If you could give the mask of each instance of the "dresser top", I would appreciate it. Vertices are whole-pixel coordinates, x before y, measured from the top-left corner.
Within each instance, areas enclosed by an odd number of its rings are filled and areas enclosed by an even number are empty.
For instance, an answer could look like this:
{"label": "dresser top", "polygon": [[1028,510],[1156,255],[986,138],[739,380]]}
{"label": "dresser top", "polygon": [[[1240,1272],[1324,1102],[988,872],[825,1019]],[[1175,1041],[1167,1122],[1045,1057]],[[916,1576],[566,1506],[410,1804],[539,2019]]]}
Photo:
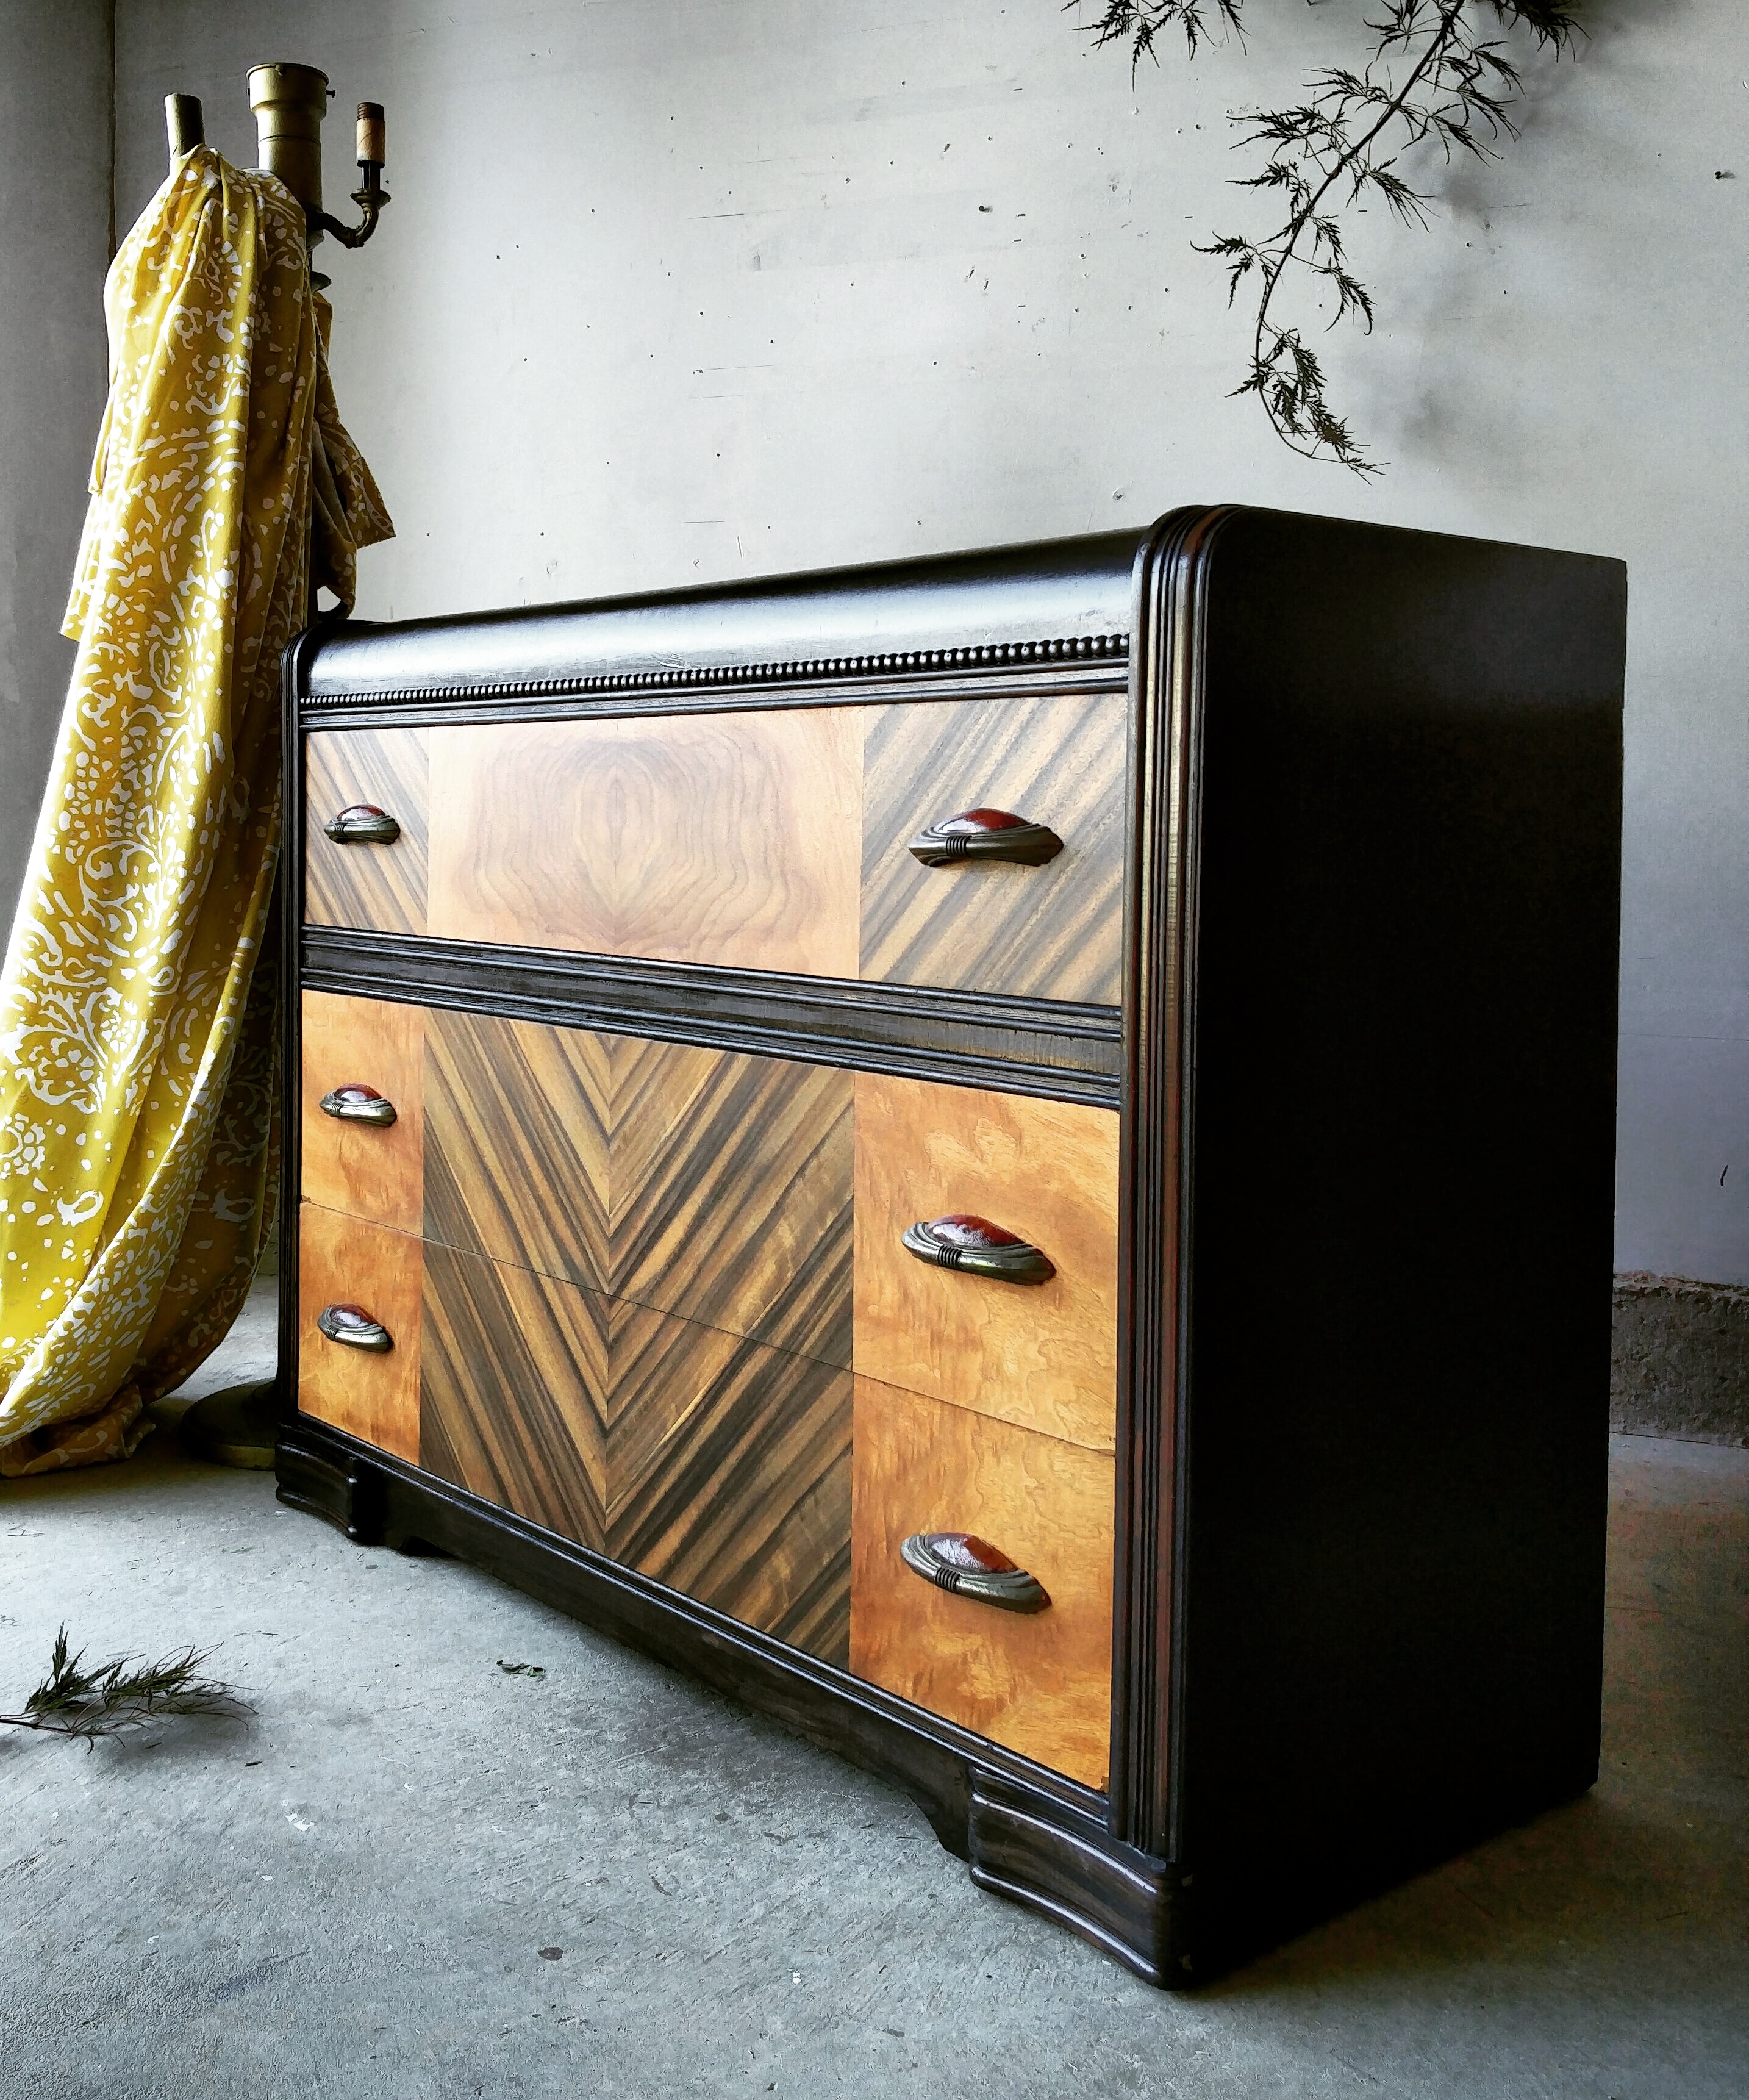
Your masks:
{"label": "dresser top", "polygon": [[439,693],[472,689],[666,681],[718,671],[890,670],[932,668],[974,650],[985,663],[1025,658],[1121,660],[1126,648],[1134,557],[1144,536],[1133,530],[987,550],[618,598],[387,624],[349,621],[335,625],[306,655],[306,692],[314,699],[361,695]]}

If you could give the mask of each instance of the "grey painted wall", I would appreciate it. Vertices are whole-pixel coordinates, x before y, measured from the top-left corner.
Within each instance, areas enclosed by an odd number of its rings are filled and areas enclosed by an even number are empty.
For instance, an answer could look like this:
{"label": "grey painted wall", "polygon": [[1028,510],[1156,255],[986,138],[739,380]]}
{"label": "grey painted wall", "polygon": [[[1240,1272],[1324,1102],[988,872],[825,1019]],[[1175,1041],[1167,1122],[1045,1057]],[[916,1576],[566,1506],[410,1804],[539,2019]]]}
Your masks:
{"label": "grey painted wall", "polygon": [[1746,922],[1746,514],[1745,207],[1749,205],[1749,14],[1737,0],[1591,0],[1592,41],[1557,71],[1534,61],[1523,140],[1496,167],[1456,170],[1430,234],[1358,221],[1357,258],[1381,298],[1376,335],[1328,339],[1339,399],[1393,467],[1376,487],[1286,455],[1248,404],[1233,401],[1245,330],[1192,239],[1258,221],[1227,150],[1227,108],[1290,94],[1306,64],[1352,55],[1367,0],[1253,6],[1249,45],[1142,71],[1088,48],[1052,0],[981,0],[887,15],[834,0],[445,0],[123,1],[118,26],[118,205],[125,224],[162,176],[161,95],[181,87],[207,99],[209,136],[234,158],[253,157],[242,73],[265,57],[321,64],[337,90],[330,169],[347,168],[346,110],[363,96],[390,104],[393,207],[373,247],[333,258],[341,402],[379,474],[403,536],[363,557],[363,612],[404,616],[1085,531],[1201,498],[1256,501],[1620,554],[1632,573],[1619,1255],[1621,1267],[1749,1282],[1749,922]]}
{"label": "grey painted wall", "polygon": [[103,279],[109,260],[111,99],[109,9],[99,0],[0,0],[0,938],[3,938],[24,875],[74,651],[59,632],[85,510],[89,470],[105,394],[107,358],[101,310]]}

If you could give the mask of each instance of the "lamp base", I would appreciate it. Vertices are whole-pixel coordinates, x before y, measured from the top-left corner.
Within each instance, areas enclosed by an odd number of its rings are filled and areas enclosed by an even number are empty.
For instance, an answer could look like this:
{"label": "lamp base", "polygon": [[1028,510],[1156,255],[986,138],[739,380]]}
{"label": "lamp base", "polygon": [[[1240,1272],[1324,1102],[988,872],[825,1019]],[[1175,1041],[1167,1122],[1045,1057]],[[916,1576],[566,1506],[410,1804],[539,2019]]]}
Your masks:
{"label": "lamp base", "polygon": [[185,1448],[193,1455],[214,1463],[237,1469],[271,1470],[275,1463],[275,1448],[280,1418],[276,1380],[237,1384],[192,1403],[182,1417],[178,1432]]}

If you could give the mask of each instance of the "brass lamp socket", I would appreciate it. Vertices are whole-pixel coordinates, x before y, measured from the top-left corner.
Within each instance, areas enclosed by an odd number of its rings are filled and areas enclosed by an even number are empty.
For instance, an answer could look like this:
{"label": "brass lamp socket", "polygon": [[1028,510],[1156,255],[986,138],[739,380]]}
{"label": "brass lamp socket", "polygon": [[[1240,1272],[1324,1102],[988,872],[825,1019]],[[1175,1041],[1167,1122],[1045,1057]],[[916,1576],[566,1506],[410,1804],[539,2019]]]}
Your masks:
{"label": "brass lamp socket", "polygon": [[385,117],[383,104],[366,102],[357,104],[356,130],[356,157],[359,166],[381,168],[385,162]]}

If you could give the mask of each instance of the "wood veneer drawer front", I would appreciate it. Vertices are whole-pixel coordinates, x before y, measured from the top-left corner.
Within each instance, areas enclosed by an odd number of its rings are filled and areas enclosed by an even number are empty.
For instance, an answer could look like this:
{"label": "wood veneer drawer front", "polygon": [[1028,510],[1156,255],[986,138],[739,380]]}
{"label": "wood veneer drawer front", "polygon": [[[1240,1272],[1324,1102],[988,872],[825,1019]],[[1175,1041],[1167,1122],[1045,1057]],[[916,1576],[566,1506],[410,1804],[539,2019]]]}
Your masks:
{"label": "wood veneer drawer front", "polygon": [[[419,1458],[423,1247],[418,1238],[305,1202],[299,1206],[299,1301],[298,1406],[302,1411],[410,1462]],[[358,1308],[385,1330],[388,1347],[361,1347],[332,1338],[322,1330],[322,1317],[335,1307]]]}
{"label": "wood veneer drawer front", "polygon": [[317,1205],[418,1235],[424,1226],[423,1182],[425,1009],[408,1004],[305,991],[302,999],[301,1194]]}
{"label": "wood veneer drawer front", "polygon": [[854,977],[857,968],[861,722],[854,708],[698,715],[674,714],[443,727],[430,733],[433,837],[429,929],[435,937],[799,973]]}
{"label": "wood veneer drawer front", "polygon": [[430,1245],[425,1248],[418,1462],[428,1470],[807,1652],[842,1665],[848,1653],[851,1385],[849,1372],[507,1265]]}
{"label": "wood veneer drawer front", "polygon": [[[1120,695],[1071,695],[447,726],[431,730],[318,731],[306,738],[306,896],[310,921],[464,941],[1112,1004],[1120,1003],[1126,709]],[[963,859],[931,867],[910,850],[925,829],[971,809],[1002,810],[1054,832],[1061,847],[1043,866]],[[392,844],[337,844],[322,827],[355,803],[380,806],[402,827]]]}
{"label": "wood veneer drawer front", "polygon": [[[311,731],[304,739],[304,916],[310,924],[412,935],[427,932],[427,733],[421,729],[397,729]],[[388,842],[361,838],[346,843],[330,838],[325,827],[350,809],[376,809],[394,821],[399,835]]]}
{"label": "wood veneer drawer front", "polygon": [[[859,1376],[855,1380],[849,1668],[857,1674],[1090,1785],[1106,1787],[1109,1758],[1114,1463],[1111,1457]],[[1046,1608],[1023,1615],[939,1589],[907,1565],[901,1551],[906,1538],[939,1532],[972,1533],[1035,1577],[1051,1599]]]}
{"label": "wood veneer drawer front", "polygon": [[[1115,1005],[1121,1003],[1127,708],[1121,693],[895,704],[865,711],[862,861],[859,969],[867,980]],[[972,810],[995,810],[1055,832],[1061,849],[1040,866],[968,858],[929,867],[910,851],[911,840],[941,821]]]}
{"label": "wood veneer drawer front", "polygon": [[476,1015],[432,1012],[425,1020],[425,1231],[428,1238],[847,1369],[850,1361],[852,1076],[841,1070],[800,1062]]}
{"label": "wood veneer drawer front", "polygon": [[[859,1374],[1101,1451],[1112,1450],[1115,1435],[1119,1117],[1109,1110],[882,1075],[856,1075],[853,1366]],[[905,1249],[902,1236],[912,1224],[965,1213],[983,1217],[1042,1251],[1056,1273],[1042,1284],[1017,1283],[931,1264]]]}

